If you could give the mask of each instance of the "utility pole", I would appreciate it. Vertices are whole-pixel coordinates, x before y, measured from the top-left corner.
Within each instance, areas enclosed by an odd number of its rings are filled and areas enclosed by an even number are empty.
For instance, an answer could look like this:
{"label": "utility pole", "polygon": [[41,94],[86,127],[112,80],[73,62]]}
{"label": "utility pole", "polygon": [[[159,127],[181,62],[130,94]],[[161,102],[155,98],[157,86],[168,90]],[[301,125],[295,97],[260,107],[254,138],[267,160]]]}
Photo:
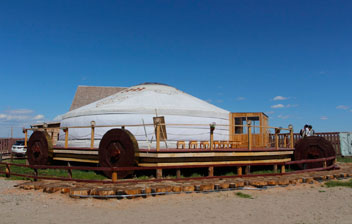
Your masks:
{"label": "utility pole", "polygon": [[13,137],[13,127],[11,127],[11,140]]}

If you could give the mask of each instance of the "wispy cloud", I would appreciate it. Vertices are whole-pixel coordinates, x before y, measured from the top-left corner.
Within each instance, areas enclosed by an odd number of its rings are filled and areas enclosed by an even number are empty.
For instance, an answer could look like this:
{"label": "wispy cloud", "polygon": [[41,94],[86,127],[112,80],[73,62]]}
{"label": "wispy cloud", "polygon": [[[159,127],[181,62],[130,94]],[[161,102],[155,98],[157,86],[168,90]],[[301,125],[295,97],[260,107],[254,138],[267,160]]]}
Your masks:
{"label": "wispy cloud", "polygon": [[286,106],[287,108],[298,107],[298,104],[287,104]]}
{"label": "wispy cloud", "polygon": [[236,98],[237,101],[242,101],[246,99],[245,97],[240,97],[242,96]]}
{"label": "wispy cloud", "polygon": [[282,104],[275,104],[277,105],[272,105],[271,108],[277,109],[278,108],[282,108],[286,107]]}
{"label": "wispy cloud", "polygon": [[320,119],[323,120],[328,120],[328,117],[326,116],[321,116]]}
{"label": "wispy cloud", "polygon": [[351,107],[344,105],[338,105],[336,108],[336,109],[347,110]]}
{"label": "wispy cloud", "polygon": [[36,115],[34,118],[33,116],[33,120],[40,120],[44,118],[44,115],[40,114]]}
{"label": "wispy cloud", "polygon": [[280,119],[287,119],[291,116],[287,115],[278,115],[277,117]]}
{"label": "wispy cloud", "polygon": [[40,120],[44,119],[44,115],[41,114],[35,115],[33,110],[27,109],[15,109],[17,110],[13,110],[5,111],[5,113],[1,113],[0,116],[0,120],[5,121],[21,122],[28,121]]}
{"label": "wispy cloud", "polygon": [[288,97],[280,96],[276,96],[272,99],[275,101],[281,100],[285,100],[290,99]]}
{"label": "wispy cloud", "polygon": [[267,111],[269,112],[265,112],[265,114],[269,114],[268,115],[276,113],[273,111]]}
{"label": "wispy cloud", "polygon": [[34,112],[33,110],[27,109],[17,109],[15,110],[11,110],[7,112],[10,114],[30,114]]}

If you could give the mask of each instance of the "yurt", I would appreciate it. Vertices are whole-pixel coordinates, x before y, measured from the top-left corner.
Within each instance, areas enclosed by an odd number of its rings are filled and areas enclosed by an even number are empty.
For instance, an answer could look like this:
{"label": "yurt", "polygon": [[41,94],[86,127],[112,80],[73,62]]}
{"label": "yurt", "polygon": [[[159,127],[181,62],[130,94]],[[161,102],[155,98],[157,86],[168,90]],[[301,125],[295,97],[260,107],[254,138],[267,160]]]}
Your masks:
{"label": "yurt", "polygon": [[[119,129],[122,125],[133,134],[138,142],[139,148],[155,147],[156,142],[155,131],[153,124],[153,117],[164,117],[166,127],[165,129],[167,138],[161,142],[161,148],[175,148],[177,141],[186,140],[184,141],[195,140],[200,141],[205,140],[209,140],[210,132],[209,124],[216,123],[216,129],[214,135],[214,139],[219,140],[228,140],[229,136],[229,111],[220,108],[168,85],[153,83],[146,83],[127,88],[112,95],[79,108],[70,111],[62,116],[61,127],[90,126],[93,120],[96,126],[115,125]],[[89,147],[90,143],[91,132],[90,128],[69,128],[69,146],[76,147]],[[101,139],[105,133],[113,127],[97,127],[95,130],[95,147],[98,147]],[[61,131],[59,140],[57,144],[59,147],[64,145],[65,134]]]}

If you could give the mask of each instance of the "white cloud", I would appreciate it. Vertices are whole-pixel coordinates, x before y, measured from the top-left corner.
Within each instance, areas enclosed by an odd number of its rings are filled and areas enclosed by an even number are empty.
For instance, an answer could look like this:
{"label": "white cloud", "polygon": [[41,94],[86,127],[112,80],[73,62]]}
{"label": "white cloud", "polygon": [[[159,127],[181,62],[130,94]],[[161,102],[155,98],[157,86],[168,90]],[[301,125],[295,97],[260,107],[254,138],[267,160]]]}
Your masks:
{"label": "white cloud", "polygon": [[4,112],[6,113],[1,113],[0,115],[0,119],[7,121],[16,122],[30,122],[34,120],[39,120],[44,118],[44,115],[40,114],[36,115],[33,114],[34,111],[29,109],[16,109],[14,110],[9,110]]}
{"label": "white cloud", "polygon": [[298,107],[298,105],[296,104],[287,104],[286,106],[287,108]]}
{"label": "white cloud", "polygon": [[236,100],[238,101],[242,101],[246,99],[245,97],[237,97]]}
{"label": "white cloud", "polygon": [[264,113],[269,115],[270,114],[274,114],[276,112],[272,111],[269,111]]}
{"label": "white cloud", "polygon": [[281,119],[287,119],[291,116],[287,115],[278,115],[277,117]]}
{"label": "white cloud", "polygon": [[34,117],[33,116],[33,120],[39,120],[44,118],[44,115],[39,114]]}
{"label": "white cloud", "polygon": [[320,119],[323,120],[328,120],[328,117],[326,116],[321,116]]}
{"label": "white cloud", "polygon": [[286,100],[290,98],[281,96],[276,96],[272,99],[275,101],[280,100]]}
{"label": "white cloud", "polygon": [[335,108],[337,109],[348,110],[349,108],[349,106],[343,105],[339,105]]}
{"label": "white cloud", "polygon": [[271,108],[276,108],[274,109],[278,108],[282,108],[286,107],[282,104],[275,104],[277,105],[272,105]]}
{"label": "white cloud", "polygon": [[27,109],[17,109],[15,110],[11,110],[7,112],[10,114],[30,114],[34,112],[33,110]]}

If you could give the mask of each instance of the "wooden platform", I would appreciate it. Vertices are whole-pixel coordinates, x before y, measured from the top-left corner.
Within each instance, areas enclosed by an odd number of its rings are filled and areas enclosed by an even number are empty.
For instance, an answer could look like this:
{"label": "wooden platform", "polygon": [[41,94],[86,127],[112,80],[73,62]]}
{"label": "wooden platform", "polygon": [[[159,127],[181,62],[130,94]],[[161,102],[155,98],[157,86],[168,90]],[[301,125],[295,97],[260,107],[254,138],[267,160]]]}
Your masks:
{"label": "wooden platform", "polygon": [[[291,161],[291,159],[294,149],[280,148],[281,149],[267,148],[259,148],[248,151],[248,149],[213,149],[215,150],[195,148],[197,149],[176,149],[164,149],[157,151],[154,149],[141,149],[137,152],[135,152],[135,156],[138,162],[138,166],[146,167],[157,166],[163,167],[167,166],[198,165],[221,164],[225,165],[230,164],[268,163],[275,163]],[[54,147],[53,152],[53,160],[78,162],[99,163],[98,154],[98,148],[91,149],[89,148],[70,148]]]}
{"label": "wooden platform", "polygon": [[161,150],[158,152],[154,150],[145,150],[141,149],[140,151],[135,153],[135,155],[138,159],[138,165],[144,167],[158,166],[163,167],[167,166],[206,165],[214,164],[221,165],[225,165],[258,163],[275,163],[291,161],[291,157],[294,149],[288,149],[257,149],[250,151],[247,149],[217,149],[213,150],[207,149],[175,149]]}

